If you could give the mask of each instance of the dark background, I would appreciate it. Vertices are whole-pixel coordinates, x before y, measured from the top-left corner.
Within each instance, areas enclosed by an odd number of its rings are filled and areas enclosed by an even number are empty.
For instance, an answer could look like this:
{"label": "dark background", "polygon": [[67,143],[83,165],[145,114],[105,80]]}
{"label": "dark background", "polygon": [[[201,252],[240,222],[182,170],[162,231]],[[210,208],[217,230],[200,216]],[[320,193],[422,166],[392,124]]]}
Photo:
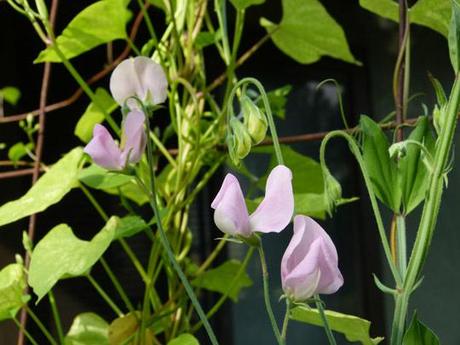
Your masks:
{"label": "dark background", "polygon": [[[279,136],[299,134],[342,128],[335,91],[331,85],[315,91],[316,84],[327,78],[335,78],[341,85],[349,123],[355,126],[361,113],[380,119],[394,109],[391,88],[391,78],[397,51],[397,26],[360,8],[356,1],[324,0],[323,4],[343,27],[354,55],[363,63],[362,68],[326,57],[309,66],[299,64],[282,53],[269,41],[238,72],[239,77],[253,76],[259,79],[268,90],[288,84],[294,85],[286,109],[286,120],[278,122]],[[334,218],[322,223],[331,235],[338,248],[341,269],[346,283],[337,294],[325,297],[328,308],[357,315],[372,320],[372,336],[389,335],[392,306],[392,299],[385,299],[373,283],[372,272],[391,282],[384,267],[377,233],[359,171],[344,142],[336,141],[328,151],[328,162],[335,177],[341,182],[345,196],[360,196],[360,201],[339,208]],[[414,296],[412,305],[417,308],[419,317],[439,335],[442,344],[453,345],[460,344],[460,333],[456,330],[460,299],[456,291],[460,281],[455,264],[460,261],[457,207],[460,198],[457,194],[460,177],[455,169],[451,174],[430,256],[426,265],[424,282]],[[13,11],[4,3],[0,3],[0,87],[11,85],[19,87],[24,95],[16,108],[6,108],[9,115],[37,108],[43,67],[31,63],[43,47],[26,19]],[[255,284],[242,292],[239,305],[226,304],[226,309],[213,321],[223,344],[275,344],[264,312],[260,269],[257,260],[252,260],[249,272]],[[422,103],[433,106],[433,92],[427,77],[428,70],[440,79],[446,88],[450,87],[453,75],[448,58],[447,42],[442,36],[425,28],[413,26],[412,31],[412,76],[411,93],[424,92],[423,96],[411,104],[411,114],[419,115]],[[65,222],[73,227],[79,237],[88,239],[102,223],[80,192],[74,191],[60,203],[38,216],[38,237],[57,224]],[[80,141],[73,135],[74,126],[89,101],[84,97],[72,106],[47,115],[44,161],[49,164]],[[85,280],[71,280],[60,284],[56,292],[66,330],[77,312],[94,311],[109,318],[111,314]],[[210,217],[209,204],[216,192],[225,173],[223,168],[199,198],[191,217],[195,235],[196,257],[205,256],[212,246],[216,231]],[[280,319],[285,305],[276,301],[281,292],[278,275],[280,259],[293,231],[289,228],[279,236],[264,236],[270,267],[273,298],[276,313]],[[281,16],[280,0],[268,0],[264,5],[247,10],[247,24],[241,47],[242,52],[266,33],[257,22],[262,15],[277,23]],[[21,231],[27,229],[27,219],[2,228],[0,245],[0,262],[2,266],[14,261],[14,253],[22,253]],[[113,245],[106,256],[113,267],[117,267],[122,281],[134,298],[140,293],[140,286],[130,265],[117,245]],[[66,98],[78,87],[61,65],[54,64],[52,73],[49,103]],[[292,323],[289,330],[289,344],[326,344],[323,329]],[[21,196],[29,187],[30,177],[0,180],[0,204]],[[102,47],[75,59],[75,64],[84,76],[90,76],[101,68],[106,55]],[[92,1],[61,2],[58,14],[57,33],[77,13]],[[0,141],[12,144],[26,138],[16,124],[1,124]],[[0,344],[15,344],[15,326],[5,322],[0,329]],[[295,150],[318,158],[319,142],[293,144]],[[210,51],[207,68],[211,76],[220,73],[221,63]],[[104,194],[96,194],[110,212],[116,213],[119,206]],[[146,259],[147,249],[142,240],[133,239],[131,243],[138,255]],[[227,256],[240,258],[244,255],[245,247],[230,245]],[[251,156],[245,162],[256,173],[261,164],[257,156]],[[37,311],[47,320],[47,303],[41,302]],[[415,216],[407,229],[412,238],[417,224]],[[211,304],[215,296],[206,296],[205,303]],[[107,88],[109,82],[105,79],[98,84]],[[117,43],[114,51],[119,52],[124,45]],[[145,36],[145,27],[141,28],[140,39]],[[7,152],[0,152],[0,159],[5,159]],[[157,9],[151,12],[160,19]]]}

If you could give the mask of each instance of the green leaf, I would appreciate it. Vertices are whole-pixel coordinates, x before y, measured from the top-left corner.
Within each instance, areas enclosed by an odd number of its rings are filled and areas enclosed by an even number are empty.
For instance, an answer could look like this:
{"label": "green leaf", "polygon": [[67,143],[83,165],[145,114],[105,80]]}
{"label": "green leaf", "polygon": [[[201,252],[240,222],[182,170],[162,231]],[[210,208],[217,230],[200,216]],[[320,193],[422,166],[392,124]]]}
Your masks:
{"label": "green leaf", "polygon": [[368,172],[376,194],[379,199],[386,205],[395,212],[399,212],[401,197],[401,192],[398,180],[397,167],[395,162],[391,159],[388,151],[389,145],[387,138],[378,124],[368,117],[363,115],[360,120],[360,127],[363,133],[363,140],[362,147],[364,163]]}
{"label": "green leaf", "polygon": [[[71,59],[100,45],[118,39],[127,39],[126,26],[131,14],[127,7],[129,0],[101,0],[92,4],[80,12],[67,26],[63,31],[61,35],[57,37],[57,45],[67,59]],[[34,62],[36,63],[45,62],[61,62],[61,60],[52,47],[48,47],[40,53]]]}
{"label": "green leaf", "polygon": [[[398,165],[401,178],[402,201],[405,209],[406,214],[410,213],[425,197],[429,185],[428,183],[430,176],[429,172],[423,161],[424,154],[419,146],[412,144],[408,144],[406,151],[406,155],[400,158]],[[419,142],[420,144],[425,146],[430,153],[434,147],[434,140],[431,135],[431,131],[428,117],[424,116],[419,118],[416,128],[411,133],[408,138],[408,140]]]}
{"label": "green leaf", "polygon": [[202,49],[206,47],[216,43],[219,39],[221,35],[219,31],[214,33],[210,32],[203,32],[205,31],[198,33],[197,37],[194,42],[196,46],[198,49]]}
{"label": "green leaf", "polygon": [[261,19],[261,25],[265,27],[277,47],[286,54],[295,60],[301,63],[306,64],[315,62],[323,56],[329,56],[349,62],[359,64],[350,51],[344,32],[340,26],[329,14],[318,0],[282,0],[283,12],[282,22],[277,25],[264,18]]}
{"label": "green leaf", "polygon": [[95,164],[93,164],[88,167],[82,170],[81,171],[78,176],[79,180],[89,187],[96,189],[101,190],[120,187],[128,183],[133,180],[133,177],[127,175],[109,171]]}
{"label": "green leaf", "polygon": [[79,164],[83,154],[82,148],[77,147],[68,153],[47,171],[25,195],[18,199],[7,203],[0,207],[0,226],[11,223],[35,213],[41,212],[59,201],[76,185],[79,168]]}
{"label": "green leaf", "polygon": [[185,333],[187,334],[182,334],[178,337],[168,342],[168,345],[199,345],[199,343],[198,341],[193,335],[189,334]]}
{"label": "green leaf", "polygon": [[13,318],[17,312],[24,304],[25,300],[23,295],[26,284],[22,265],[15,263],[17,264],[11,264],[3,268],[0,272],[0,321],[3,320]]}
{"label": "green leaf", "polygon": [[8,157],[11,161],[15,163],[25,156],[29,153],[31,153],[34,147],[34,143],[29,143],[25,144],[22,142],[18,142],[9,148],[8,153]]}
{"label": "green leaf", "polygon": [[45,236],[36,246],[32,254],[28,277],[29,285],[33,288],[34,292],[38,297],[38,301],[51,290],[60,279],[85,275],[100,258],[109,246],[114,237],[117,224],[117,218],[111,218],[100,232],[94,236],[91,241],[86,241],[78,239],[73,233],[71,228],[65,224],[61,224],[55,227],[51,230]]}
{"label": "green leaf", "polygon": [[120,238],[129,237],[133,236],[148,227],[147,223],[140,217],[132,215],[134,216],[127,216],[119,219],[117,226],[115,230],[115,234],[114,238],[115,240]]}
{"label": "green leaf", "polygon": [[326,215],[327,206],[324,194],[306,193],[294,193],[295,209],[295,214],[301,214],[310,216],[316,218],[321,219],[325,219]]}
{"label": "green leaf", "polygon": [[452,3],[452,13],[449,31],[448,36],[448,41],[449,51],[451,63],[455,72],[458,73],[460,66],[460,6],[457,1],[453,0]]}
{"label": "green leaf", "polygon": [[230,1],[234,6],[235,8],[239,10],[243,10],[250,6],[255,5],[259,5],[265,2],[265,0],[230,0]]}
{"label": "green leaf", "polygon": [[[364,345],[375,345],[380,343],[384,339],[380,337],[372,338],[369,333],[371,323],[368,321],[355,316],[340,313],[333,311],[326,310],[325,313],[332,330],[343,334],[348,341],[353,342],[359,342]],[[323,324],[318,310],[300,306],[292,309],[289,317],[294,320],[318,326],[322,326]]]}
{"label": "green leaf", "polygon": [[[94,103],[90,103],[83,115],[80,118],[75,128],[74,133],[77,137],[85,143],[91,141],[93,129],[95,125],[101,123],[105,118],[104,114],[98,106],[94,105]],[[110,115],[118,106],[117,104],[110,95],[104,88],[97,88],[95,94],[98,103],[100,107],[103,107],[105,111]]]}
{"label": "green leaf", "polygon": [[[410,22],[414,24],[418,24],[432,29],[447,37],[449,29],[449,22],[451,15],[451,7],[450,0],[418,0],[409,10],[409,14]],[[360,6],[380,16],[399,22],[399,7],[398,3],[392,0],[360,0]]]}
{"label": "green leaf", "polygon": [[3,100],[11,105],[15,106],[19,100],[21,96],[21,93],[19,89],[15,87],[8,86],[1,89],[0,90],[0,97],[4,99]]}
{"label": "green leaf", "polygon": [[[285,109],[287,101],[287,98],[292,89],[292,85],[285,85],[281,87],[273,90],[272,90],[267,93],[267,97],[273,114],[285,120]],[[261,99],[258,103],[259,107],[263,108],[263,103]]]}
{"label": "green leaf", "polygon": [[75,317],[71,326],[64,340],[64,345],[109,345],[108,334],[109,325],[106,321],[96,314],[88,312],[80,314]]}
{"label": "green leaf", "polygon": [[[123,316],[116,319],[110,324],[109,329],[109,345],[132,345],[135,343],[127,341],[135,334],[139,327],[139,321],[142,314],[138,311],[134,312],[131,312]],[[153,345],[153,336],[151,330],[147,329],[144,337],[144,341],[139,343],[147,345]]]}
{"label": "green leaf", "polygon": [[[242,263],[236,260],[230,260],[217,267],[207,271],[192,281],[193,286],[224,294],[229,293],[229,297],[235,302],[237,302],[239,293],[242,288],[252,286],[252,281],[245,271],[242,272],[239,277],[236,277],[238,272],[240,270]],[[232,290],[229,292],[229,287]],[[237,278],[236,282],[233,281]]]}
{"label": "green leaf", "polygon": [[405,334],[403,340],[402,345],[440,345],[439,338],[434,334],[432,330],[428,328],[428,327],[418,320],[416,313],[415,313],[412,320],[410,325]]}

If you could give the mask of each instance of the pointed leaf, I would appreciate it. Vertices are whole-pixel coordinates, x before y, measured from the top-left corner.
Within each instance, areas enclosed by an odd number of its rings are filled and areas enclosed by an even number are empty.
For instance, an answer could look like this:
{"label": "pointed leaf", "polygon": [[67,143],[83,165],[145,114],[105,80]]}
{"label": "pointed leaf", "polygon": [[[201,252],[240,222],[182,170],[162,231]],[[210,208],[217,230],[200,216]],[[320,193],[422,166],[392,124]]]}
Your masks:
{"label": "pointed leaf", "polygon": [[121,238],[130,237],[142,231],[148,227],[147,223],[140,217],[136,215],[130,215],[132,216],[127,216],[119,219],[117,226],[115,230],[115,234],[114,238],[115,240]]}
{"label": "pointed leaf", "polygon": [[88,167],[82,170],[81,171],[78,176],[80,181],[89,187],[101,190],[120,187],[130,182],[134,178],[127,175],[109,171],[95,164],[93,164]]}
{"label": "pointed leaf", "polygon": [[68,277],[74,277],[86,274],[91,268],[100,258],[109,246],[114,237],[117,223],[116,218],[111,218],[103,229],[90,241],[79,240],[73,233],[71,228],[65,224],[61,224],[53,228],[36,246],[32,254],[28,278],[29,284],[33,289],[34,293],[38,296],[38,301],[51,290],[58,280]]}
{"label": "pointed leaf", "polygon": [[252,285],[252,281],[244,270],[238,277],[238,273],[242,264],[236,260],[230,260],[217,267],[209,270],[208,270],[192,281],[192,286],[203,288],[212,291],[218,292],[222,294],[228,294],[231,299],[236,302],[241,289]]}
{"label": "pointed leaf", "polygon": [[403,340],[402,345],[440,345],[439,338],[434,334],[432,330],[418,320],[416,313],[415,313],[412,320],[410,325],[405,334]]}
{"label": "pointed leaf", "polygon": [[19,309],[24,305],[25,299],[23,294],[26,284],[22,266],[18,264],[10,264],[2,269],[0,272],[0,321],[3,320],[13,318]]}
{"label": "pointed leaf", "polygon": [[[92,4],[80,12],[67,26],[63,31],[61,35],[57,37],[57,45],[67,59],[71,59],[100,45],[118,39],[127,39],[126,25],[130,17],[130,13],[127,7],[129,0],[101,0]],[[40,53],[34,62],[36,63],[45,62],[61,62],[61,60],[52,47],[48,47]]]}
{"label": "pointed leaf", "polygon": [[340,26],[329,14],[323,6],[318,0],[282,0],[283,12],[283,16],[281,22],[277,25],[264,18],[261,19],[261,25],[265,27],[277,47],[286,54],[295,60],[301,63],[306,64],[315,62],[323,56],[329,56],[349,62],[354,63],[358,63],[350,51],[344,32]]}
{"label": "pointed leaf", "polygon": [[[325,313],[332,330],[343,334],[348,341],[353,342],[359,342],[364,345],[375,345],[380,343],[384,339],[380,337],[372,338],[369,333],[371,323],[368,321],[355,316],[339,313],[334,311],[326,310]],[[291,310],[290,319],[314,325],[321,326],[323,325],[321,318],[317,309],[312,309],[300,306]]]}
{"label": "pointed leaf", "polygon": [[89,313],[83,313],[74,318],[73,322],[64,340],[64,345],[109,345],[108,338],[108,330],[109,326],[106,321],[96,314],[88,312]]}
{"label": "pointed leaf", "polygon": [[18,199],[7,203],[0,207],[0,226],[11,223],[32,214],[41,212],[50,206],[60,201],[75,185],[79,169],[79,164],[83,154],[82,149],[78,147],[68,153],[47,171],[25,195]]}
{"label": "pointed leaf", "polygon": [[13,106],[17,104],[21,96],[21,93],[19,89],[15,87],[9,86],[0,89],[0,98],[3,98],[3,100]]}

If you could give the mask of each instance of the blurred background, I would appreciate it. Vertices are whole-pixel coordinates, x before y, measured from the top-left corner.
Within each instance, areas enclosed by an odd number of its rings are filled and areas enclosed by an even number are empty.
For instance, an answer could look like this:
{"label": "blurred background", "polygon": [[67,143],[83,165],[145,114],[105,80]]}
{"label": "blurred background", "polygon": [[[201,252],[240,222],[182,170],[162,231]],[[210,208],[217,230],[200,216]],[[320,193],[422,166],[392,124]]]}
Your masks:
{"label": "blurred background", "polygon": [[[277,119],[279,136],[285,136],[344,128],[339,113],[335,87],[330,83],[316,91],[317,84],[326,78],[335,78],[340,85],[349,125],[356,125],[361,113],[379,120],[395,109],[392,94],[392,75],[398,47],[398,25],[380,18],[359,7],[358,1],[322,0],[329,13],[343,26],[353,54],[364,65],[358,66],[328,58],[307,66],[299,64],[282,53],[269,41],[238,71],[239,77],[250,76],[258,78],[268,91],[286,85],[292,85],[286,108],[285,120]],[[337,246],[345,284],[338,293],[324,298],[328,308],[360,316],[372,321],[371,334],[375,336],[388,336],[393,301],[382,294],[374,285],[372,274],[376,274],[385,282],[391,281],[385,269],[376,229],[361,176],[345,142],[337,141],[328,148],[328,162],[332,173],[341,183],[345,197],[359,197],[358,201],[339,207],[333,218],[321,222]],[[460,281],[458,266],[460,262],[460,218],[455,210],[459,203],[460,173],[455,163],[451,173],[430,255],[425,267],[425,279],[412,300],[420,319],[434,330],[444,345],[460,344],[457,315],[460,309],[460,298],[456,291]],[[0,2],[0,87],[10,85],[18,87],[23,95],[17,107],[6,107],[6,114],[20,113],[37,108],[43,66],[31,63],[43,47],[27,20]],[[221,313],[212,320],[224,345],[274,344],[263,305],[262,283],[259,264],[254,256],[248,271],[255,284],[243,291],[237,304],[227,303]],[[422,93],[410,105],[411,116],[421,115],[423,103],[431,110],[434,103],[434,93],[428,78],[429,72],[439,79],[448,91],[453,79],[445,37],[426,28],[412,26],[411,94]],[[69,223],[81,239],[89,239],[102,224],[96,213],[90,208],[81,192],[75,191],[65,197],[63,201],[38,217],[37,239],[49,229],[62,222]],[[72,106],[47,114],[44,161],[50,163],[56,161],[62,153],[81,143],[73,134],[74,127],[89,101],[83,98]],[[192,211],[191,224],[194,234],[194,256],[199,261],[212,249],[219,234],[213,223],[209,206],[227,170],[223,167],[198,199]],[[86,281],[68,280],[57,287],[56,292],[66,330],[77,312],[94,311],[103,316],[111,314]],[[275,303],[281,292],[279,277],[279,263],[292,233],[291,226],[279,236],[264,236],[269,266],[275,311],[280,319],[284,312],[284,302]],[[269,0],[263,5],[249,8],[247,15],[248,20],[241,48],[242,52],[266,33],[258,22],[261,15],[277,23],[281,17],[281,4],[279,0]],[[14,253],[22,253],[21,232],[27,229],[27,219],[1,228],[0,268],[14,261]],[[141,294],[141,286],[124,255],[113,245],[106,256],[128,288],[129,295],[135,297]],[[78,87],[63,67],[55,63],[52,73],[49,104],[67,98]],[[321,344],[326,343],[322,328],[291,322],[289,333],[289,344]],[[0,180],[0,205],[21,196],[30,187],[30,176]],[[75,59],[76,66],[87,77],[99,71],[107,53],[103,46]],[[61,2],[55,31],[60,32],[73,16],[92,2],[84,0],[76,2]],[[24,132],[14,124],[0,124],[0,142],[13,143],[23,139]],[[0,325],[0,344],[16,344],[16,326],[6,322]],[[318,159],[320,141],[292,144],[294,150]],[[221,63],[215,52],[209,51],[207,71],[211,79],[221,71]],[[262,174],[266,161],[258,155],[250,155],[245,162],[252,172]],[[101,193],[95,193],[113,214],[122,207],[113,198]],[[143,241],[133,238],[131,244],[141,258],[147,259],[148,249]],[[245,251],[244,246],[231,245],[223,257],[243,258]],[[45,302],[34,307],[46,322],[49,312]],[[204,295],[205,310],[217,298],[213,295]],[[408,227],[408,237],[414,234],[417,224],[411,220]],[[151,9],[152,16],[161,18],[158,10]],[[145,27],[141,27],[140,40],[146,35]],[[107,78],[97,84],[108,87]],[[6,151],[0,151],[0,159],[6,159]],[[115,44],[114,51],[120,51],[124,46]],[[391,221],[391,214],[386,214],[386,221]]]}

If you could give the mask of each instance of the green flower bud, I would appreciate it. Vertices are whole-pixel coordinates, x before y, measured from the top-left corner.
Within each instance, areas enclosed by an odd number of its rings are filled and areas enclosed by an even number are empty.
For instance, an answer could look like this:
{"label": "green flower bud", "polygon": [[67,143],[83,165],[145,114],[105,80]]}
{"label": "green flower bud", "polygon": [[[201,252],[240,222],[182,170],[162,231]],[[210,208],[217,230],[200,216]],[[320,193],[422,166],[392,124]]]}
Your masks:
{"label": "green flower bud", "polygon": [[243,96],[240,101],[241,106],[241,110],[243,114],[244,118],[244,123],[254,144],[258,144],[265,138],[267,130],[268,125],[266,117],[261,109],[253,103],[253,101],[248,96]]}
{"label": "green flower bud", "polygon": [[433,110],[433,121],[435,129],[439,135],[444,124],[445,114],[445,106],[441,106],[440,109],[436,104]]}
{"label": "green flower bud", "polygon": [[333,211],[340,202],[342,195],[342,189],[340,185],[337,181],[331,174],[327,168],[323,168],[324,189],[324,193],[325,203],[327,206],[327,211],[330,216]]}
{"label": "green flower bud", "polygon": [[237,166],[239,164],[239,160],[245,158],[249,154],[251,147],[251,138],[245,126],[236,118],[232,118],[230,121],[231,135],[227,139],[227,141],[230,157]]}

